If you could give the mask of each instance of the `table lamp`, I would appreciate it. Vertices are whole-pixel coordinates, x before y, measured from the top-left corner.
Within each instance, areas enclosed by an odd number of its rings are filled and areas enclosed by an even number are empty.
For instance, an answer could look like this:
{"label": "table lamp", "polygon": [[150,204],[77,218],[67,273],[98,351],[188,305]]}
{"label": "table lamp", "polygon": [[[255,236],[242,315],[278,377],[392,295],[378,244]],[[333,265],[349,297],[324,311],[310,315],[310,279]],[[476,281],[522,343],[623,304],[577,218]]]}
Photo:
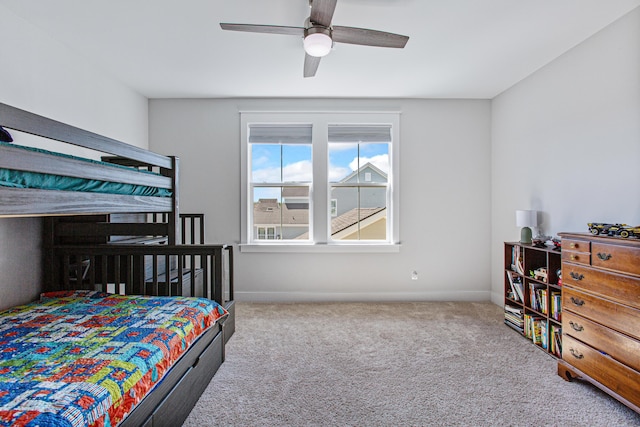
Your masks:
{"label": "table lamp", "polygon": [[518,227],[522,227],[521,232],[520,243],[532,243],[532,232],[531,227],[537,226],[537,211],[531,210],[516,210],[516,224]]}

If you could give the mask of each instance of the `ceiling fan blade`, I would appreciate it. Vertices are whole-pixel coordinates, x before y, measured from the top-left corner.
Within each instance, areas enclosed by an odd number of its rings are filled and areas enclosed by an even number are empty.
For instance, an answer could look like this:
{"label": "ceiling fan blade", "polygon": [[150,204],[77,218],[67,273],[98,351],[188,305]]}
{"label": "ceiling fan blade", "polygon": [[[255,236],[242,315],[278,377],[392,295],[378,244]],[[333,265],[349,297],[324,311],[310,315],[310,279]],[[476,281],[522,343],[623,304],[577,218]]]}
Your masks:
{"label": "ceiling fan blade", "polygon": [[399,48],[404,48],[409,38],[408,36],[374,30],[340,26],[333,26],[332,37],[334,42],[382,47]]}
{"label": "ceiling fan blade", "polygon": [[220,23],[221,28],[224,30],[238,31],[260,33],[280,34],[291,35],[304,36],[304,28],[302,27],[279,26],[269,25],[238,24],[230,23]]}
{"label": "ceiling fan blade", "polygon": [[312,0],[311,5],[310,22],[326,27],[330,27],[332,19],[337,4],[337,0]]}
{"label": "ceiling fan blade", "polygon": [[315,57],[305,53],[304,70],[304,77],[311,77],[315,76],[318,67],[321,59],[321,57]]}

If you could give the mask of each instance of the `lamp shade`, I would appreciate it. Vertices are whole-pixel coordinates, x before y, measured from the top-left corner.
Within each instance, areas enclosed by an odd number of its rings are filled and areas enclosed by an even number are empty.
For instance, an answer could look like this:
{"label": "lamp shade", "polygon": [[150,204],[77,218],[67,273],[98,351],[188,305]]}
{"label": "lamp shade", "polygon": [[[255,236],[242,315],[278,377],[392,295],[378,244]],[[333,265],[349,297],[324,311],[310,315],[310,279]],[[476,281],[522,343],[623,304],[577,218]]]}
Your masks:
{"label": "lamp shade", "polygon": [[533,210],[516,210],[516,225],[519,227],[534,227],[538,225],[537,218],[537,211]]}
{"label": "lamp shade", "polygon": [[309,55],[315,57],[322,57],[327,55],[331,50],[333,42],[329,30],[318,28],[311,28],[306,31],[303,43],[305,52]]}

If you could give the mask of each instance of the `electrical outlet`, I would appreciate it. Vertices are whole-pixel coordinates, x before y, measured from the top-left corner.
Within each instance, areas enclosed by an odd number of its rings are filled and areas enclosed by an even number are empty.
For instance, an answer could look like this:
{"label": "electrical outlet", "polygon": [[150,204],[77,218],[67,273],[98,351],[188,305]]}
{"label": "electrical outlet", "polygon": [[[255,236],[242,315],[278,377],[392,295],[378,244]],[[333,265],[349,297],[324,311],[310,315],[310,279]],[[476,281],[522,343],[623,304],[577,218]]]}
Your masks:
{"label": "electrical outlet", "polygon": [[418,280],[418,272],[414,270],[415,271],[412,271],[411,275],[411,279],[414,280]]}

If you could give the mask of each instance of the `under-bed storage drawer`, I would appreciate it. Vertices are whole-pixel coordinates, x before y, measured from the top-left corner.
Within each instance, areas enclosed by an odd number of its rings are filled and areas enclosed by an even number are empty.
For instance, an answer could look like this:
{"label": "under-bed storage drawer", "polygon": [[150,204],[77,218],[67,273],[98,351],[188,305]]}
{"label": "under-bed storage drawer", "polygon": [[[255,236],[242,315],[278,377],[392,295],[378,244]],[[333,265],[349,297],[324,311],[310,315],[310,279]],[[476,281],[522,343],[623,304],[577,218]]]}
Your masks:
{"label": "under-bed storage drawer", "polygon": [[567,360],[571,365],[583,372],[586,372],[592,378],[619,396],[623,396],[633,404],[640,407],[640,373],[618,362],[609,356],[600,352],[581,342],[576,340],[569,336],[564,335],[563,340],[563,359]]}
{"label": "under-bed storage drawer", "polygon": [[[224,360],[224,343],[221,325],[217,324],[202,335],[165,375],[161,382],[157,384],[152,394],[147,396],[123,421],[119,427],[137,427],[168,426],[181,425],[186,418],[202,392]],[[183,396],[177,399],[181,402],[173,402],[168,397]]]}
{"label": "under-bed storage drawer", "polygon": [[161,403],[144,425],[150,427],[170,427],[182,425],[197,401],[193,396],[201,396],[221,364],[223,360],[224,347],[223,334],[219,332],[212,342],[199,356]]}

